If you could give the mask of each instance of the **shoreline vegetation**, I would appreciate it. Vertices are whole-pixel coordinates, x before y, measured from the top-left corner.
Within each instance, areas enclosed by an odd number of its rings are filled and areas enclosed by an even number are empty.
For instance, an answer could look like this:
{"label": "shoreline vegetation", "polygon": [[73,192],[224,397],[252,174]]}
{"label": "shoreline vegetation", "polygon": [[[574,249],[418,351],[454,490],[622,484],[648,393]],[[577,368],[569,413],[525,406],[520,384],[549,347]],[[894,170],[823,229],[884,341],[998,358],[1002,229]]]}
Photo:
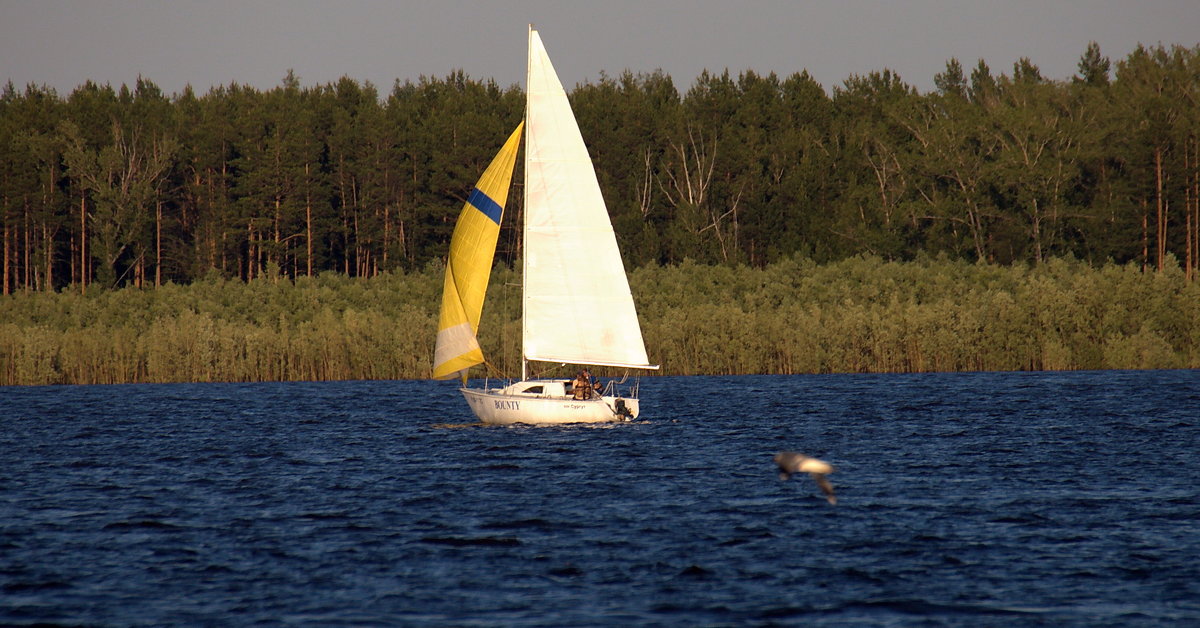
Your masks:
{"label": "shoreline vegetation", "polygon": [[[1040,263],[1004,265],[927,257],[901,263],[863,255],[821,265],[797,255],[762,267],[684,263],[669,266],[645,265],[631,270],[630,279],[651,360],[662,365],[661,375],[798,374],[802,373],[1057,370],[1200,368],[1200,283],[1188,280],[1176,263],[1152,273],[1135,264],[1094,266],[1065,257]],[[126,288],[110,290],[65,288],[60,292],[26,292],[0,297],[0,385],[101,384],[161,382],[424,379],[430,370],[443,268],[435,262],[416,272],[386,272],[372,278],[352,278],[333,273],[292,279],[274,272],[247,282],[213,276],[184,286],[171,283],[152,289]],[[519,372],[520,291],[518,274],[505,266],[494,271],[480,339],[496,376]],[[551,364],[545,375],[561,375]]]}
{"label": "shoreline vegetation", "polygon": [[[575,86],[569,95],[599,177],[630,279],[650,358],[668,375],[711,374],[1190,368],[1200,367],[1200,94],[1200,45],[1139,46],[1114,60],[1091,42],[1070,79],[1050,79],[1024,57],[1007,72],[951,58],[925,94],[886,68],[823,87],[808,74],[704,73],[683,90],[663,72],[615,75]],[[522,116],[524,93],[457,72],[396,83],[389,91],[349,78],[307,86],[292,72],[268,91],[237,84],[167,95],[148,78],[120,87],[87,81],[67,95],[43,86],[0,85],[0,385],[425,378],[429,373],[445,253],[465,194]],[[520,371],[519,219],[504,222],[480,338],[495,377]],[[514,192],[505,212],[520,217],[523,195]],[[569,375],[565,369],[544,364],[543,376]]]}

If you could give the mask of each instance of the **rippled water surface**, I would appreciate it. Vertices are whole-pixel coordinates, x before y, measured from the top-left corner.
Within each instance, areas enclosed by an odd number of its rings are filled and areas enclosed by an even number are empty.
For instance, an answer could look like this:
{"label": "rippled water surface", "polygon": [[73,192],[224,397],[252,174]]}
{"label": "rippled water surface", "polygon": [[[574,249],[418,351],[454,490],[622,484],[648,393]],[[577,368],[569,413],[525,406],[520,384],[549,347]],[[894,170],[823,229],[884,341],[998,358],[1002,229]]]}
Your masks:
{"label": "rippled water surface", "polygon": [[[135,625],[665,625],[1200,625],[1200,372],[1133,372],[643,378],[643,417],[638,422],[597,427],[484,427],[476,424],[452,383],[372,382],[0,388],[0,624]],[[806,476],[780,482],[770,457],[785,448],[818,456],[836,465],[837,506],[828,504]]]}

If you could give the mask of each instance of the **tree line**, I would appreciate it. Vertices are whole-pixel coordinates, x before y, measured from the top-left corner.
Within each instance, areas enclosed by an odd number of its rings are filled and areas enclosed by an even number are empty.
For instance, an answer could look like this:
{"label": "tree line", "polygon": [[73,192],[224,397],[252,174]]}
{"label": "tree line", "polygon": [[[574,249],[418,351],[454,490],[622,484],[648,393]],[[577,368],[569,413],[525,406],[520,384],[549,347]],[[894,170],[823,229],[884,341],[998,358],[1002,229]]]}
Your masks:
{"label": "tree line", "polygon": [[[1113,64],[1093,43],[1080,58],[1076,77],[1049,81],[1028,58],[997,74],[981,61],[969,70],[952,58],[935,78],[936,90],[921,94],[889,69],[851,77],[828,92],[804,71],[783,78],[749,72],[704,73],[682,94],[664,73],[623,74],[576,86],[570,96],[599,175],[627,265],[742,264],[760,268],[798,254],[822,264],[866,253],[897,261],[931,254],[992,263],[1041,262],[1058,256],[1160,269],[1176,263],[1190,279],[1200,265],[1200,47],[1141,46]],[[457,212],[479,173],[523,114],[522,90],[471,79],[462,73],[396,83],[388,94],[347,77],[330,84],[306,87],[290,72],[278,87],[263,91],[237,84],[167,96],[147,78],[119,88],[87,82],[64,97],[47,87],[6,85],[0,95],[0,226],[3,293],[189,283],[204,278],[311,277],[328,270],[354,277],[416,271],[444,255]],[[520,165],[498,258],[507,265],[519,253]]]}
{"label": "tree line", "polygon": [[[877,256],[858,256],[820,265],[804,257],[785,258],[758,269],[747,265],[647,264],[629,274],[649,354],[666,375],[713,374],[1180,368],[1200,368],[1200,282],[1188,281],[1179,265],[1169,263],[1162,272],[1143,272],[1139,263],[1092,265],[1075,259],[1049,258],[1042,263],[1005,265],[923,256],[908,262],[887,261]],[[320,380],[427,378],[431,368],[443,269],[435,263],[417,272],[388,271],[367,279],[328,271],[314,277],[259,276],[249,282],[212,276],[185,286],[171,283],[152,291],[129,286],[113,290],[33,292],[0,300],[0,385],[152,382]],[[520,296],[515,269],[498,265],[492,279],[479,337],[495,376],[520,373]],[[570,375],[554,365],[536,364],[543,376]]]}

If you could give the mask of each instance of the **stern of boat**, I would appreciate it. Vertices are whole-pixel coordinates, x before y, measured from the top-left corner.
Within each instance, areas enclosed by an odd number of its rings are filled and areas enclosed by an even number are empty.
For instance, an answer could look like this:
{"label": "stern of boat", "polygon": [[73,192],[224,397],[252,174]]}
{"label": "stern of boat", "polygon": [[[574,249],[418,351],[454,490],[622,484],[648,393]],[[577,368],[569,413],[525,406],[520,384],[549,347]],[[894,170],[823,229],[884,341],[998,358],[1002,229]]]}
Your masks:
{"label": "stern of boat", "polygon": [[613,420],[621,420],[630,421],[636,419],[640,413],[639,400],[635,398],[619,397],[603,397],[604,401],[611,407],[617,418]]}

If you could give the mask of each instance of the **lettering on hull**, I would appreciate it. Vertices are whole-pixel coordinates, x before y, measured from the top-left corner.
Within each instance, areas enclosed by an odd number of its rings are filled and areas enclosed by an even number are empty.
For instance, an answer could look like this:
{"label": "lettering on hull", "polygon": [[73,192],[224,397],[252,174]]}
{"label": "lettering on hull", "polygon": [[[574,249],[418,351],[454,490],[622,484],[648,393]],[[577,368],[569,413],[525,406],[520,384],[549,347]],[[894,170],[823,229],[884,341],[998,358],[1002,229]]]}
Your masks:
{"label": "lettering on hull", "polygon": [[495,409],[500,410],[519,410],[519,401],[511,400],[494,400]]}

